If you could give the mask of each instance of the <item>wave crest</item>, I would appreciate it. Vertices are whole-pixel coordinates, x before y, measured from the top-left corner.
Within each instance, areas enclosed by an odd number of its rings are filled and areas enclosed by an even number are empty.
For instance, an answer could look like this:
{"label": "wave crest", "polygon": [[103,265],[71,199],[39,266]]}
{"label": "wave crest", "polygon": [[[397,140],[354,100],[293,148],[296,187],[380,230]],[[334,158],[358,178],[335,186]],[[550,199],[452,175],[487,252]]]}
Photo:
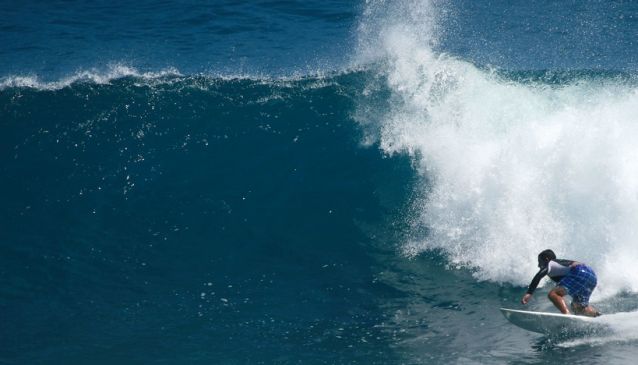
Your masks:
{"label": "wave crest", "polygon": [[145,80],[154,80],[178,77],[183,76],[176,68],[168,68],[155,72],[142,72],[133,67],[120,64],[109,65],[106,70],[90,69],[92,70],[83,70],[55,81],[42,81],[40,77],[35,75],[21,76],[7,76],[0,80],[0,90],[8,88],[28,88],[42,90],[59,90],[77,83],[87,82],[97,84],[107,84],[117,79],[128,77],[132,77]]}

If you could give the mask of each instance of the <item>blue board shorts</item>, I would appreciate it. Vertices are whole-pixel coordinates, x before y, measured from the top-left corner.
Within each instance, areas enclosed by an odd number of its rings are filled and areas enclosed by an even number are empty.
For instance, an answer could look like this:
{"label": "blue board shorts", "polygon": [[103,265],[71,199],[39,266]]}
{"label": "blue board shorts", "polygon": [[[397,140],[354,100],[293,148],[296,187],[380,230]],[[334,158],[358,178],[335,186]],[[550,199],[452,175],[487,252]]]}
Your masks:
{"label": "blue board shorts", "polygon": [[560,286],[566,289],[568,293],[573,299],[574,302],[585,307],[589,305],[590,296],[597,284],[597,278],[595,273],[588,265],[581,264],[571,268],[569,272],[558,284]]}

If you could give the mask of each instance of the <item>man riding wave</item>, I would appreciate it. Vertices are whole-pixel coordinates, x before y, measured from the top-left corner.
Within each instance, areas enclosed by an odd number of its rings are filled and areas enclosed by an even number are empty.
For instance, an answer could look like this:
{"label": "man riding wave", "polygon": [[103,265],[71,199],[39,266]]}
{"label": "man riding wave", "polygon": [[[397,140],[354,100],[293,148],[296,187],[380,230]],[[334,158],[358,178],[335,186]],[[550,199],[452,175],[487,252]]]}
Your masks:
{"label": "man riding wave", "polygon": [[571,304],[572,311],[576,314],[594,317],[598,316],[602,314],[589,304],[590,297],[597,284],[597,278],[595,273],[592,268],[583,263],[572,260],[561,259],[557,259],[555,254],[552,250],[548,249],[541,252],[538,256],[538,266],[540,270],[534,277],[531,282],[526,293],[521,300],[521,304],[527,304],[531,298],[541,279],[546,275],[558,284],[548,293],[548,297],[553,304],[564,314],[570,314],[564,299],[564,295],[570,295],[573,300]]}

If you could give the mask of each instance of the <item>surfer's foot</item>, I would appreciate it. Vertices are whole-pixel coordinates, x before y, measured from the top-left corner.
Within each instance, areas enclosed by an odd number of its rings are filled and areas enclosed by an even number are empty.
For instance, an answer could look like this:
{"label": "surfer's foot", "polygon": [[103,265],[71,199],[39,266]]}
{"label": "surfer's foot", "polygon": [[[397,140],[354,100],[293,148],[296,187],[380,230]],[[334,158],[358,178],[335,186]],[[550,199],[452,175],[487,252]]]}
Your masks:
{"label": "surfer's foot", "polygon": [[593,307],[589,305],[585,307],[578,304],[574,302],[572,302],[571,307],[575,314],[578,315],[586,316],[591,317],[597,317],[603,314]]}
{"label": "surfer's foot", "polygon": [[592,306],[587,306],[584,311],[584,314],[593,317],[597,317],[603,314]]}
{"label": "surfer's foot", "polygon": [[602,315],[603,314],[598,311],[594,311],[596,312],[586,312],[582,313],[583,316],[594,317],[598,317]]}
{"label": "surfer's foot", "polygon": [[582,312],[583,315],[591,317],[597,317],[601,315],[602,315],[602,313],[590,306],[587,306]]}

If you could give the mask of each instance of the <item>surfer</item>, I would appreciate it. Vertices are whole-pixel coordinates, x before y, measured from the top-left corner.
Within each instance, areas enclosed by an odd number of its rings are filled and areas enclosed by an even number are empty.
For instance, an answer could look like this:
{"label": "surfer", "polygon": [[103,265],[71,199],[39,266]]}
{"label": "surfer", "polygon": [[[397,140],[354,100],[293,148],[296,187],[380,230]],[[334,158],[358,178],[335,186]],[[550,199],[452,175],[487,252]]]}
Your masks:
{"label": "surfer", "polygon": [[538,262],[539,272],[535,275],[530,284],[526,293],[521,300],[521,304],[527,304],[531,298],[541,279],[546,275],[558,284],[548,293],[548,297],[553,304],[564,314],[570,313],[564,299],[564,295],[570,295],[573,300],[571,304],[572,311],[576,314],[594,317],[599,316],[600,312],[588,304],[590,296],[597,284],[597,278],[592,268],[582,263],[573,260],[557,259],[555,254],[552,250],[548,249],[541,252],[538,256]]}

